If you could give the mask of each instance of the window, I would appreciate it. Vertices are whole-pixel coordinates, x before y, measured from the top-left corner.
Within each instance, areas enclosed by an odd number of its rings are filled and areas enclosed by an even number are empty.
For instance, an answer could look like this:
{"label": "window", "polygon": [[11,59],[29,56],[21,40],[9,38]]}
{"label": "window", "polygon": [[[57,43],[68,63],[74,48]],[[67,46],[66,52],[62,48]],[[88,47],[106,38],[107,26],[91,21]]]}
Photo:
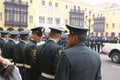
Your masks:
{"label": "window", "polygon": [[42,1],[42,5],[45,5],[45,1]]}
{"label": "window", "polygon": [[17,19],[18,21],[17,17],[19,15],[15,13],[14,16],[14,22],[18,22]]}
{"label": "window", "polygon": [[30,3],[32,3],[32,0],[30,0]]}
{"label": "window", "polygon": [[55,21],[56,24],[60,24],[60,18],[56,18]]}
{"label": "window", "polygon": [[99,17],[99,14],[97,14],[97,17]]}
{"label": "window", "polygon": [[6,14],[6,21],[10,21],[10,13],[6,12],[8,13],[4,13]]}
{"label": "window", "polygon": [[33,16],[29,16],[29,22],[32,23],[33,21]]}
{"label": "window", "polygon": [[26,23],[27,23],[27,15],[24,14],[23,18],[24,18],[23,22]]}
{"label": "window", "polygon": [[84,11],[87,11],[87,9],[86,7]]}
{"label": "window", "polygon": [[0,20],[2,20],[2,12],[0,12]]}
{"label": "window", "polygon": [[74,10],[76,10],[76,6],[74,6]]}
{"label": "window", "polygon": [[49,2],[49,6],[51,7],[52,6],[52,2]]}
{"label": "window", "polygon": [[42,16],[40,16],[39,19],[39,23],[45,23],[45,18]]}
{"label": "window", "polygon": [[66,9],[68,9],[68,5],[66,5]]}
{"label": "window", "polygon": [[[15,2],[12,6],[11,3],[6,3],[5,1],[5,25],[8,26],[17,26],[24,27],[22,26],[27,27],[27,23],[28,11],[28,4],[24,4],[20,3],[21,4],[16,3]],[[26,6],[23,6],[24,5]]]}
{"label": "window", "polygon": [[102,18],[102,13],[100,15]]}
{"label": "window", "polygon": [[55,3],[55,7],[58,7],[58,3]]}
{"label": "window", "polygon": [[115,23],[112,23],[112,28],[115,28]]}
{"label": "window", "polygon": [[50,24],[52,24],[52,20],[53,22],[52,17],[48,17],[47,19],[47,23]]}
{"label": "window", "polygon": [[78,11],[80,11],[80,6],[78,6]]}
{"label": "window", "polygon": [[84,13],[83,12],[79,12],[75,10],[76,8],[76,6],[74,6],[74,10],[71,10],[70,13],[70,24],[73,25],[78,26],[82,26],[80,27],[84,26]]}
{"label": "window", "polygon": [[106,29],[108,29],[108,24],[106,24]]}

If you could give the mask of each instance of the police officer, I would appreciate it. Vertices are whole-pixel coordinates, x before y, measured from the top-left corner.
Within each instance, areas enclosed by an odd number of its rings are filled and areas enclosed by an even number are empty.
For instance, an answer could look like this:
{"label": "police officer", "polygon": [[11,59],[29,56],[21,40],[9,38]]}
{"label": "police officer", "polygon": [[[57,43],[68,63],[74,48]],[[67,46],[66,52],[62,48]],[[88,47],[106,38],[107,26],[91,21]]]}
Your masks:
{"label": "police officer", "polygon": [[19,69],[20,73],[22,77],[24,80],[23,76],[24,77],[23,73],[24,61],[24,55],[23,51],[24,47],[27,43],[29,39],[29,32],[31,31],[27,30],[23,30],[25,31],[21,31],[20,34],[20,42],[16,45],[15,49],[16,47],[15,52],[16,54],[13,55],[14,59],[15,66],[16,65]]}
{"label": "police officer", "polygon": [[98,53],[91,49],[87,47],[86,46],[84,42],[85,42],[85,40],[87,32],[88,29],[85,29],[81,27],[78,27],[70,25],[66,25],[70,32],[70,35],[68,37],[68,49],[64,50],[62,55],[58,64],[58,67],[57,68],[55,80],[101,80],[101,73],[100,75],[101,71],[100,70],[101,66],[101,62],[100,58],[99,53]]}
{"label": "police officer", "polygon": [[24,71],[24,77],[25,75],[24,80],[38,80],[38,72],[36,64],[36,60],[37,46],[37,42],[38,44],[41,40],[42,34],[44,32],[44,28],[42,27],[36,27],[31,29],[32,32],[30,41],[26,44],[23,51],[24,51],[24,68],[25,66]]}
{"label": "police officer", "polygon": [[101,44],[101,37],[97,37],[96,43],[97,41],[96,45],[97,43],[97,51],[100,52]]}
{"label": "police officer", "polygon": [[51,30],[49,34],[49,38],[47,42],[41,46],[39,46],[39,50],[37,54],[36,59],[39,70],[39,77],[40,75],[39,80],[54,80],[55,76],[56,68],[59,57],[60,53],[61,55],[62,49],[57,43],[61,38],[61,36],[62,30],[58,28],[54,28],[52,27],[50,28]]}
{"label": "police officer", "polygon": [[10,32],[6,31],[1,31],[1,35],[0,42],[0,48],[3,54],[1,55],[5,56],[3,55],[4,53],[4,49],[6,48],[4,48],[6,43],[8,39],[8,33]]}
{"label": "police officer", "polygon": [[19,32],[16,30],[14,30],[9,33],[10,35],[10,37],[8,41],[5,46],[5,50],[4,55],[6,59],[7,57],[10,61],[14,61],[13,53],[14,54],[16,54],[15,51],[16,44],[18,43],[18,36]]}

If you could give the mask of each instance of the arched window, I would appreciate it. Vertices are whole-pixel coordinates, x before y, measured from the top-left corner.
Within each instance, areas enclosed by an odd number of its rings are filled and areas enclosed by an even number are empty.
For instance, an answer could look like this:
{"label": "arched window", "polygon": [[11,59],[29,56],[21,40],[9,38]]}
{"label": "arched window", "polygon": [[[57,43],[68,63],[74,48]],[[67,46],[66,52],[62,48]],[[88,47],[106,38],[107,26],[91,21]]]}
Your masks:
{"label": "arched window", "polygon": [[0,31],[3,31],[4,30],[1,26],[0,29]]}
{"label": "arched window", "polygon": [[23,31],[24,29],[23,28],[19,28],[18,31]]}
{"label": "arched window", "polygon": [[115,33],[113,31],[111,34],[111,37],[115,37]]}
{"label": "arched window", "polygon": [[108,37],[109,35],[108,31],[107,33],[106,31],[105,36]]}
{"label": "arched window", "polygon": [[120,39],[120,33],[119,31],[118,36]]}
{"label": "arched window", "polygon": [[6,30],[10,31],[15,30],[13,28],[9,28]]}

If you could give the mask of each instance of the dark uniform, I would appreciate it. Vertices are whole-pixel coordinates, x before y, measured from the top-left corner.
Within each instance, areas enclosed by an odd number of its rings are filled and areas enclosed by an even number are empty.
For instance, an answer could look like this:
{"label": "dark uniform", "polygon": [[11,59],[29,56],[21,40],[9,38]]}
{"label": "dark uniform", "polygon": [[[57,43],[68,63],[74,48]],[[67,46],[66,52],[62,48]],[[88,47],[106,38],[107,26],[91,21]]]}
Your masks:
{"label": "dark uniform", "polygon": [[[100,70],[101,66],[101,62],[99,54],[91,49],[87,47],[86,46],[84,42],[78,42],[80,43],[76,44],[73,46],[67,49],[63,52],[63,55],[62,55],[58,64],[56,75],[56,76],[55,80],[101,80],[101,72]],[[70,30],[70,34],[75,34],[73,33],[80,35],[86,35],[87,31],[86,29],[82,28],[78,28],[78,27],[76,28],[69,25],[66,25],[69,30]]]}
{"label": "dark uniform", "polygon": [[97,41],[96,45],[97,43],[97,51],[100,52],[101,44],[101,39],[102,38],[98,37],[96,43]]}
{"label": "dark uniform", "polygon": [[4,49],[6,48],[4,48],[7,41],[5,38],[6,38],[7,35],[8,37],[8,31],[1,31],[1,35],[0,42],[0,48],[2,52],[2,56],[5,56],[3,55],[4,53]]}
{"label": "dark uniform", "polygon": [[[27,43],[27,41],[25,41],[26,39],[23,39],[29,36],[29,31],[25,30],[26,31],[21,31],[20,34],[20,38],[21,38],[19,43],[16,45],[16,50],[15,48],[16,54],[12,55],[14,56],[14,61],[15,65],[19,68],[20,73],[23,79],[25,78],[23,78],[24,76],[23,72],[24,62],[24,55],[23,51],[24,47]],[[27,40],[28,40],[29,39],[27,39]]]}
{"label": "dark uniform", "polygon": [[[24,80],[38,80],[38,70],[36,69],[38,69],[36,65],[36,54],[38,50],[37,49],[37,43],[34,39],[30,39],[30,41],[25,45],[24,50]],[[35,28],[31,29],[33,33],[34,31],[36,34],[40,34],[41,37],[42,35],[42,31],[43,33],[42,29],[44,28],[40,27]]]}
{"label": "dark uniform", "polygon": [[14,59],[13,54],[17,54],[15,52],[16,42],[18,42],[14,39],[13,38],[18,36],[19,32],[17,31],[11,31],[10,33],[10,37],[11,37],[6,44],[5,47],[4,57],[9,59],[10,61],[14,61]]}
{"label": "dark uniform", "polygon": [[[54,80],[55,76],[56,68],[60,53],[61,53],[62,49],[57,43],[56,41],[49,36],[49,40],[44,44],[42,45],[38,48],[39,50],[37,54],[36,59],[39,71],[39,77],[40,75],[39,80]],[[53,28],[50,28],[52,33],[56,34],[56,33],[60,35],[61,35],[62,30],[60,30],[56,28],[57,29]]]}

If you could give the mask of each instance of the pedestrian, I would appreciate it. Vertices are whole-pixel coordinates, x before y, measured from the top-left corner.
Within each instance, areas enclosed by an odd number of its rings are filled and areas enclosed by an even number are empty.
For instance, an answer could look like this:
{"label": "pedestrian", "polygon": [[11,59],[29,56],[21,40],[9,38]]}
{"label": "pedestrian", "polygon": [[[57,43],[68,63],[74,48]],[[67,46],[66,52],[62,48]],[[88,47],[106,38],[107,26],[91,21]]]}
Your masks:
{"label": "pedestrian", "polygon": [[23,71],[24,65],[24,55],[23,50],[25,45],[28,43],[29,39],[29,32],[31,31],[27,30],[24,30],[20,32],[20,40],[18,44],[16,44],[15,51],[16,54],[13,55],[14,59],[14,63],[19,69],[20,73],[22,77],[23,80],[24,78],[23,79],[24,75]]}
{"label": "pedestrian", "polygon": [[38,75],[39,77],[38,73],[38,71],[37,68],[38,70],[36,63],[36,54],[38,50],[37,49],[37,43],[39,43],[41,41],[43,32],[44,32],[44,28],[42,27],[34,27],[36,28],[32,28],[31,31],[32,31],[30,40],[29,41],[24,47],[23,51],[24,55],[24,73],[23,71],[24,75],[24,80],[38,80]]}
{"label": "pedestrian", "polygon": [[60,53],[62,52],[62,48],[57,44],[61,38],[61,36],[62,30],[58,28],[55,28],[51,27],[50,30],[51,30],[49,34],[49,38],[47,42],[44,44],[38,47],[39,50],[37,54],[36,59],[38,67],[40,78],[39,76],[39,80],[54,80],[55,76],[56,68],[59,58]]}
{"label": "pedestrian", "polygon": [[19,72],[19,69],[15,66],[7,59],[4,58],[0,56],[0,80],[22,80],[21,76]]}
{"label": "pedestrian", "polygon": [[89,48],[85,45],[85,40],[88,29],[83,28],[70,25],[66,25],[66,26],[69,30],[70,31],[70,35],[68,37],[68,49],[64,50],[62,55],[61,56],[57,67],[55,80],[101,80],[101,60],[98,52],[96,52],[93,50]]}

